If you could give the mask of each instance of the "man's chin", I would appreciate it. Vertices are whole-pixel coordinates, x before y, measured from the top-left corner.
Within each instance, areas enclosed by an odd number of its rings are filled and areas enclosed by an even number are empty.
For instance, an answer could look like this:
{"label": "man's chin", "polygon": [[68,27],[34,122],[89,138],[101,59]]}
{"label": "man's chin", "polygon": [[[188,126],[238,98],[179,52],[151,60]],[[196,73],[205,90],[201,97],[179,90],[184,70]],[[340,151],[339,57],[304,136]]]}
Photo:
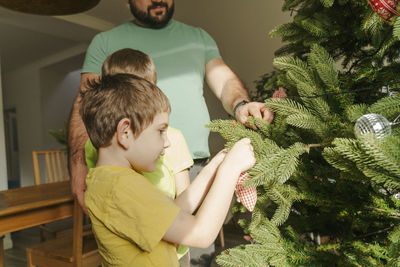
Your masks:
{"label": "man's chin", "polygon": [[169,20],[166,19],[166,15],[161,16],[163,17],[155,16],[157,17],[152,17],[152,21],[151,26],[155,28],[162,28],[166,26],[168,24]]}
{"label": "man's chin", "polygon": [[150,27],[154,29],[160,29],[164,28],[167,24],[168,23],[165,23],[161,24],[152,24]]}

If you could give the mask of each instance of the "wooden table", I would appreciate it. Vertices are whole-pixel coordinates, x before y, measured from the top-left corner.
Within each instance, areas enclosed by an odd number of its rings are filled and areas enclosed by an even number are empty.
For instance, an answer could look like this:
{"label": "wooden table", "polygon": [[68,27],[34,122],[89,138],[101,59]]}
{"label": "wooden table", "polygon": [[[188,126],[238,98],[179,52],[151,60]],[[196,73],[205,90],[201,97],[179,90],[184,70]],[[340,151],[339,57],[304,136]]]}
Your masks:
{"label": "wooden table", "polygon": [[[74,200],[70,187],[69,181],[40,185],[0,191],[0,235],[54,221],[70,217],[72,216]],[[0,267],[4,266],[3,241],[0,239]]]}

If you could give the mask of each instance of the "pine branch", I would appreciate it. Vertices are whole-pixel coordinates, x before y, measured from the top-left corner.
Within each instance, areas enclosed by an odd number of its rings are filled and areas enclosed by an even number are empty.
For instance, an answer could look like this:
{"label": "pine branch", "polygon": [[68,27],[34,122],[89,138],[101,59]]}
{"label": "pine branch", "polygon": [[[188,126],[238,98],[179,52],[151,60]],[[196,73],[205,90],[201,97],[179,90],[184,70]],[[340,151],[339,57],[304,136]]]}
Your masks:
{"label": "pine branch", "polygon": [[365,114],[367,113],[368,106],[365,104],[359,104],[355,105],[352,105],[347,107],[345,111],[346,117],[350,122],[354,122],[359,118]]}
{"label": "pine branch", "polygon": [[389,234],[388,239],[390,240],[389,251],[390,258],[388,266],[399,266],[400,264],[400,226],[398,226]]}
{"label": "pine branch", "polygon": [[[368,209],[366,210],[379,211],[381,216],[385,215],[393,218],[400,219],[400,213],[397,212],[393,210],[390,210],[382,209],[374,207],[365,206],[362,208]],[[387,228],[389,229],[393,228],[392,226],[391,228]]]}
{"label": "pine branch", "polygon": [[335,63],[334,61],[324,48],[318,45],[314,44],[311,49],[311,52],[308,57],[309,66],[316,70],[327,87],[331,88],[336,88],[338,85],[338,72],[336,69]]}
{"label": "pine branch", "polygon": [[394,21],[393,28],[393,36],[398,40],[400,40],[400,17],[396,17]]}
{"label": "pine branch", "polygon": [[385,35],[380,45],[379,46],[373,53],[365,55],[366,56],[361,57],[354,62],[353,62],[351,66],[346,73],[348,75],[352,72],[353,68],[354,68],[360,64],[363,61],[367,58],[370,58],[374,56],[379,53],[382,48],[388,39],[391,38],[391,32],[389,29],[385,34]]}
{"label": "pine branch", "polygon": [[292,23],[287,23],[276,26],[272,31],[271,29],[270,34],[269,32],[270,37],[277,37],[292,36],[298,33],[299,28],[294,24]]}
{"label": "pine branch", "polygon": [[393,118],[393,119],[400,114],[400,96],[395,96],[397,97],[389,97],[383,98],[372,105],[368,108],[368,112],[371,113],[376,113],[381,115],[387,118]]}
{"label": "pine branch", "polygon": [[326,36],[326,29],[325,29],[323,24],[319,23],[321,22],[313,18],[309,18],[307,19],[302,20],[301,25],[303,28],[305,30],[311,34],[313,36],[320,38]]}
{"label": "pine branch", "polygon": [[308,109],[306,108],[301,104],[297,102],[290,99],[289,99],[270,98],[265,101],[266,105],[270,108],[275,112],[277,112],[282,115],[287,116],[294,114],[302,114],[310,116],[312,116]]}
{"label": "pine branch", "polygon": [[323,120],[330,116],[330,108],[328,104],[321,98],[319,98],[311,97],[318,94],[311,85],[307,83],[299,82],[298,84],[297,82],[298,93],[307,109],[315,116],[319,117],[322,121]]}
{"label": "pine branch", "polygon": [[275,67],[281,70],[287,71],[291,71],[299,75],[297,79],[307,83],[313,83],[313,79],[310,75],[311,71],[305,63],[299,59],[291,57],[280,57],[274,59],[273,64]]}
{"label": "pine branch", "polygon": [[330,7],[334,4],[334,0],[320,0],[324,7],[328,8]]}
{"label": "pine branch", "polygon": [[364,150],[366,154],[371,156],[375,162],[372,164],[368,164],[371,166],[380,166],[381,168],[386,170],[400,181],[400,166],[398,162],[394,162],[389,158],[387,156],[380,145],[381,141],[377,139],[375,135],[371,134],[365,134],[359,137],[361,146]]}

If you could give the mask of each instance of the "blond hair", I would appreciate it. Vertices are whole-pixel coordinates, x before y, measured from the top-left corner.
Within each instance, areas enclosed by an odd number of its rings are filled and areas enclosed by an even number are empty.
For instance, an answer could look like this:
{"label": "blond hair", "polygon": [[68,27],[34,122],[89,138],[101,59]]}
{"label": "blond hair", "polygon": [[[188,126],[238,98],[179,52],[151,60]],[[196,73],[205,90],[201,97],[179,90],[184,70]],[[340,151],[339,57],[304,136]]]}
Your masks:
{"label": "blond hair", "polygon": [[151,58],[146,54],[140,51],[128,48],[126,48],[117,51],[108,56],[104,63],[102,67],[102,75],[113,75],[119,73],[123,73],[134,74],[156,84],[157,80],[156,70],[153,62]]}

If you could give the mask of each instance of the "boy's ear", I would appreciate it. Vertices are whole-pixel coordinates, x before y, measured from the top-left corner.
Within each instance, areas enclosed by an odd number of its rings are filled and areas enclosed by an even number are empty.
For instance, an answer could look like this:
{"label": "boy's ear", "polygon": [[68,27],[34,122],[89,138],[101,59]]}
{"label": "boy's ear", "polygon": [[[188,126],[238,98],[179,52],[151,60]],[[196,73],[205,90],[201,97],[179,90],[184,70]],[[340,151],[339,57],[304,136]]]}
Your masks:
{"label": "boy's ear", "polygon": [[127,118],[123,118],[125,119],[121,119],[118,124],[117,127],[116,135],[118,144],[121,145],[124,149],[128,149],[129,147],[129,139],[132,138],[133,138],[133,134],[131,130],[131,124],[129,119]]}

